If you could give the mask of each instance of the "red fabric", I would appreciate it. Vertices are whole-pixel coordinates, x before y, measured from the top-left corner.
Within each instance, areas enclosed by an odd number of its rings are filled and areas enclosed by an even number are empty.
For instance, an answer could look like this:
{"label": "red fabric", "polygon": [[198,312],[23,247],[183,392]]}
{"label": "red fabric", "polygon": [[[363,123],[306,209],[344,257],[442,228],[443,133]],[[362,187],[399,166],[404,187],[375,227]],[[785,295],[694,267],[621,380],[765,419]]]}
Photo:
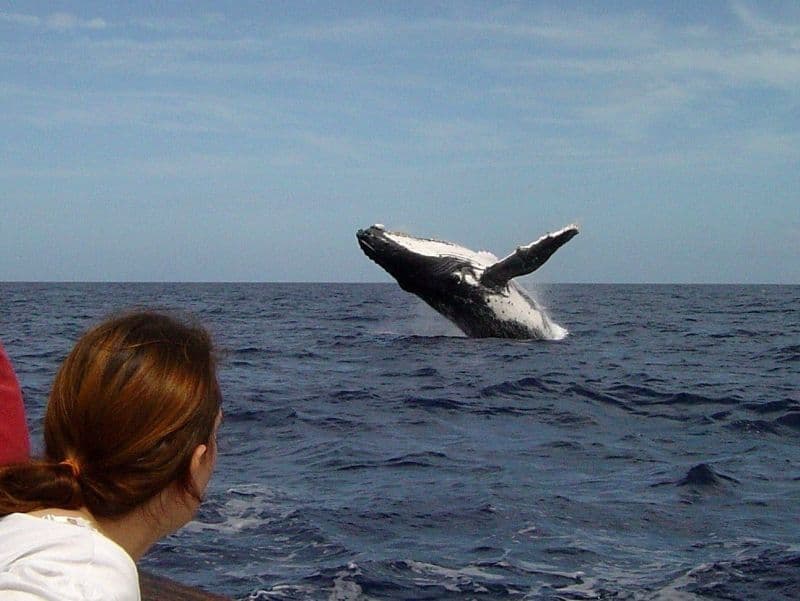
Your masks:
{"label": "red fabric", "polygon": [[21,390],[13,368],[4,348],[0,345],[0,465],[25,461],[29,458],[30,444]]}

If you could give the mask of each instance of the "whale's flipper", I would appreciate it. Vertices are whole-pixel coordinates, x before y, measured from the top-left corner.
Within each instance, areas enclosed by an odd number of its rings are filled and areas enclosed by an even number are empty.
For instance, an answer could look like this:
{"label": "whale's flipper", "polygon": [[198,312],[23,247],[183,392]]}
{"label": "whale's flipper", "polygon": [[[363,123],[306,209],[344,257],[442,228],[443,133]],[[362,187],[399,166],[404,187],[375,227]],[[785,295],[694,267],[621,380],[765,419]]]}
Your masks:
{"label": "whale's flipper", "polygon": [[554,252],[578,233],[577,225],[570,225],[556,232],[547,234],[529,245],[518,247],[515,252],[486,268],[479,281],[484,285],[493,288],[505,286],[512,278],[528,274],[542,266]]}

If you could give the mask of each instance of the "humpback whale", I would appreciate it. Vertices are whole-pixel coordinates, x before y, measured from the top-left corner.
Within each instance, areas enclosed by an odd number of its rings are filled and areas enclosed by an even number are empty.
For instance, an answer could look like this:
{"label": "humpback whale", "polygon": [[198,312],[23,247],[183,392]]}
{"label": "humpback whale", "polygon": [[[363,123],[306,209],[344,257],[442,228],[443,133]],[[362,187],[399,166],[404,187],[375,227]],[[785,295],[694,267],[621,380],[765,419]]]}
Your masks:
{"label": "humpback whale", "polygon": [[387,231],[380,223],[358,231],[356,235],[360,247],[367,256],[395,278],[402,289],[419,297],[471,337],[492,337],[526,339],[561,339],[567,334],[566,330],[552,321],[530,296],[512,279],[533,272],[544,264],[554,252],[578,233],[577,225],[570,225],[555,232],[546,234],[530,244],[518,247],[513,253],[500,260],[492,254],[484,251],[476,252],[451,242],[416,237],[403,233]]}

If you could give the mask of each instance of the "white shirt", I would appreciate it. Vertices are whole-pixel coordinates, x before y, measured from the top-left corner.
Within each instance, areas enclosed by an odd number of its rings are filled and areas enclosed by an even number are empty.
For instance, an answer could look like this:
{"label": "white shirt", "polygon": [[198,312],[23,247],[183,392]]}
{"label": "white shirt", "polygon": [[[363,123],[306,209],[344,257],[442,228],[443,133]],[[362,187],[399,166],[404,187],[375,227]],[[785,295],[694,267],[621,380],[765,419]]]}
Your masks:
{"label": "white shirt", "polygon": [[6,601],[141,601],[137,568],[131,557],[119,546],[92,527],[88,521],[81,518],[58,516],[35,517],[26,514],[14,513],[0,519],[0,599]]}

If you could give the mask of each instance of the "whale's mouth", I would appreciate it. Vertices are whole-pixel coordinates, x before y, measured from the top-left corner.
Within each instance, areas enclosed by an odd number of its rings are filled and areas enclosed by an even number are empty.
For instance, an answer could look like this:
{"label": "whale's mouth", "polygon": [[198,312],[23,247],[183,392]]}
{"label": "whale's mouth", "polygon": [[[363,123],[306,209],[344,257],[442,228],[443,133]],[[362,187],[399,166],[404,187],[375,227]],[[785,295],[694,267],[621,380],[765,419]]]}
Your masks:
{"label": "whale's mouth", "polygon": [[359,244],[363,251],[368,254],[371,253],[375,254],[376,250],[375,248],[370,242],[370,235],[368,231],[364,230],[359,230],[356,235]]}
{"label": "whale's mouth", "polygon": [[356,236],[359,244],[362,249],[368,256],[374,260],[385,255],[392,245],[384,236],[383,231],[373,226],[366,229],[358,230]]}
{"label": "whale's mouth", "polygon": [[364,251],[370,251],[375,252],[375,248],[366,240],[362,238],[359,238],[359,243],[361,247]]}

